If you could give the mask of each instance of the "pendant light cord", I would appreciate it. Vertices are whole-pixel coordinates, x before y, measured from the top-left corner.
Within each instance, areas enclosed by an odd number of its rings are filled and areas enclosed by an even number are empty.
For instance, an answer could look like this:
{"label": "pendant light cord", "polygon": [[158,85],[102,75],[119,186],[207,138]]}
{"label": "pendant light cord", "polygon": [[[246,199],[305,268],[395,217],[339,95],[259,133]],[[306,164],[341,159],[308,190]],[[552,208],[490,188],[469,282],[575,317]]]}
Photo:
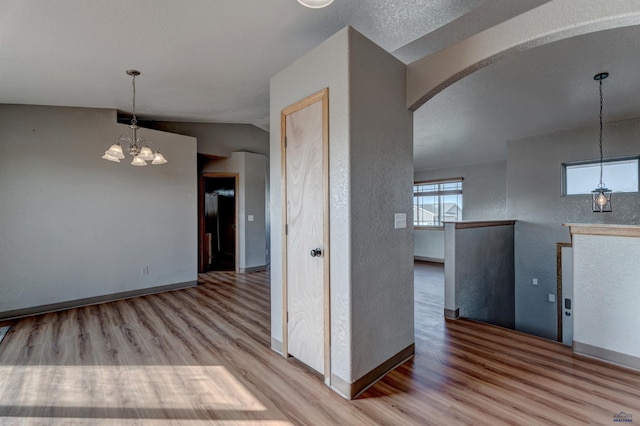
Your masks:
{"label": "pendant light cord", "polygon": [[603,127],[603,103],[602,84],[602,79],[600,79],[599,82],[600,107],[599,118],[599,141],[600,163],[600,180],[599,187],[604,187],[603,180],[603,147],[602,143]]}
{"label": "pendant light cord", "polygon": [[[135,73],[132,77],[133,99],[132,97],[133,113],[133,117],[131,121],[132,125],[136,125],[137,123],[136,112],[136,91],[135,80],[136,76]],[[602,94],[601,96],[601,103],[602,101]],[[600,84],[602,84],[601,81]],[[602,151],[602,146],[601,149]],[[602,153],[601,156],[602,158]]]}

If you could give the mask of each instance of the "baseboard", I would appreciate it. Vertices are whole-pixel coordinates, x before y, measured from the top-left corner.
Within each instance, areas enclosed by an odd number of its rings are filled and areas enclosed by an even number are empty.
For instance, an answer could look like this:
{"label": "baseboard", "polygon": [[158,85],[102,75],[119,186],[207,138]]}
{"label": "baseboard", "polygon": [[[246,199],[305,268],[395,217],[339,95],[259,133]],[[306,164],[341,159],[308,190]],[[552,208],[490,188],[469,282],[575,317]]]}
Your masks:
{"label": "baseboard", "polygon": [[271,349],[280,354],[282,354],[282,342],[272,337],[271,340]]}
{"label": "baseboard", "polygon": [[352,383],[347,382],[341,378],[335,375],[331,374],[331,387],[342,396],[348,399],[355,399],[391,371],[410,359],[415,355],[415,344],[413,343],[399,352],[359,379]]}
{"label": "baseboard", "polygon": [[573,343],[573,351],[576,353],[598,359],[621,366],[638,370],[640,370],[640,357],[638,357],[602,348],[575,341]]}
{"label": "baseboard", "polygon": [[112,294],[80,299],[14,310],[2,312],[0,312],[0,320],[6,320],[19,318],[81,307],[131,298],[170,291],[183,289],[197,286],[197,281],[188,281],[179,283],[128,291]]}
{"label": "baseboard", "polygon": [[252,267],[246,268],[239,268],[239,272],[242,273],[247,273],[264,271],[268,268],[267,267],[266,265],[261,265],[259,266]]}
{"label": "baseboard", "polygon": [[414,260],[416,261],[420,261],[434,263],[439,263],[444,264],[444,259],[438,258],[427,257],[419,256],[414,256]]}
{"label": "baseboard", "polygon": [[459,308],[453,310],[445,308],[444,311],[444,317],[447,319],[458,319],[459,317]]}

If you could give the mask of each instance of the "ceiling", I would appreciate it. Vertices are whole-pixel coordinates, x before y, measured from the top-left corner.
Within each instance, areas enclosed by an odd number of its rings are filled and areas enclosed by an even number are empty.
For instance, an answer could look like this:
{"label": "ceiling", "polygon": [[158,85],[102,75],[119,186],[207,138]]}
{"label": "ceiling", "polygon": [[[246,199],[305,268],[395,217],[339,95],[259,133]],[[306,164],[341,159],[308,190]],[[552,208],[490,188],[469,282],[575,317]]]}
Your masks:
{"label": "ceiling", "polygon": [[[345,26],[349,24],[407,64],[549,0],[337,0],[325,9],[307,9],[294,0],[19,0],[0,0],[0,103],[113,108],[130,113],[131,85],[125,70],[133,67],[143,72],[137,80],[137,112],[144,119],[229,123],[250,123],[268,131],[269,113],[269,78]],[[591,76],[606,69],[612,75],[605,83],[605,113],[607,120],[640,116],[640,79],[635,77],[640,67],[640,27],[630,27],[570,39],[514,55],[470,75],[438,94],[415,113],[415,166],[417,170],[505,159],[507,139],[597,123],[597,86]]]}

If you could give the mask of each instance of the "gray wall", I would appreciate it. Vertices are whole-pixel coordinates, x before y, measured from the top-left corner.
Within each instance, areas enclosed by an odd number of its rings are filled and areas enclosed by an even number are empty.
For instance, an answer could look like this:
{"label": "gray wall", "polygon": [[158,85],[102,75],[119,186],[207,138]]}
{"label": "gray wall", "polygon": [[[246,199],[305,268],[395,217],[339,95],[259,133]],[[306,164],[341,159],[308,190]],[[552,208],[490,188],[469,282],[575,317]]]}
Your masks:
{"label": "gray wall", "polygon": [[[0,105],[0,313],[20,309],[172,284],[195,281],[197,277],[197,218],[196,143],[193,138],[143,129],[139,133],[155,142],[169,162],[160,166],[132,167],[129,157],[118,164],[99,158],[120,134],[129,134],[127,126],[116,123],[116,112],[112,110],[14,105]],[[149,274],[143,276],[140,269],[148,265]]]}
{"label": "gray wall", "polygon": [[[514,282],[514,225],[457,229],[453,223],[447,226],[447,232],[455,231],[455,257],[454,261],[455,289],[455,298],[457,306],[460,310],[459,316],[513,329],[515,325]],[[445,263],[449,263],[448,256]]]}
{"label": "gray wall", "polygon": [[[556,304],[548,301],[548,294],[556,293],[556,242],[570,242],[569,232],[562,223],[599,223],[640,224],[640,198],[639,194],[613,195],[613,213],[596,214],[591,212],[590,196],[561,196],[562,163],[567,162],[598,159],[598,128],[582,128],[510,141],[507,145],[507,213],[509,218],[517,219],[515,255],[516,293],[516,329],[552,339],[556,338]],[[634,119],[604,125],[604,157],[620,157],[640,154],[640,119]],[[532,278],[538,278],[538,286],[532,286]]]}
{"label": "gray wall", "polygon": [[[266,248],[266,218],[265,195],[267,158],[263,155],[244,152],[234,152],[230,158],[217,160],[210,160],[203,165],[202,172],[233,173],[238,173],[238,225],[239,253],[238,266],[241,271],[248,269],[267,265]],[[248,222],[248,215],[254,215],[254,221]]]}
{"label": "gray wall", "polygon": [[[282,252],[282,201],[280,147],[280,110],[324,88],[329,87],[330,168],[331,312],[331,374],[350,384],[413,342],[412,234],[411,227],[394,231],[394,212],[403,212],[411,221],[412,145],[412,115],[404,106],[405,66],[352,29],[345,28],[271,79],[271,150],[270,155],[272,251],[278,257]],[[282,340],[282,262],[273,262],[271,276],[272,298],[272,338]]]}
{"label": "gray wall", "polygon": [[155,121],[144,121],[139,125],[167,132],[191,136],[197,138],[197,149],[199,153],[211,156],[224,157],[230,157],[232,152],[239,151],[250,152],[269,156],[269,133],[250,124],[235,124],[213,123]]}
{"label": "gray wall", "polygon": [[[507,187],[506,180],[507,166],[505,161],[495,162],[449,168],[417,171],[413,174],[415,182],[428,180],[463,177],[463,220],[498,220],[507,218],[506,195]],[[434,229],[432,230],[415,230],[414,237],[414,256],[419,259],[444,261],[444,244],[443,229]]]}
{"label": "gray wall", "polygon": [[[413,177],[413,114],[405,108],[405,66],[388,53],[354,30],[350,35],[349,57],[350,123],[350,191],[352,332],[353,379],[359,378],[414,342],[413,291],[412,183]],[[394,229],[394,213],[407,213],[407,229]]]}

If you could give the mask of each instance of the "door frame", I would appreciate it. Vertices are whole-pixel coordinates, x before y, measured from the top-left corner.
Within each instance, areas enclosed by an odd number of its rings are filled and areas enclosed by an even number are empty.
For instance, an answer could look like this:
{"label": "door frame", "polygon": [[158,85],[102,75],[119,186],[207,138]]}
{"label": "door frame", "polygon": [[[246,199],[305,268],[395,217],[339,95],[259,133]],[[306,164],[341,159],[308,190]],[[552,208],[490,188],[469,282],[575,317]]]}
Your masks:
{"label": "door frame", "polygon": [[205,228],[204,209],[205,187],[205,178],[234,178],[235,186],[235,210],[234,214],[235,230],[234,228],[235,239],[234,272],[239,273],[239,225],[238,221],[239,203],[239,173],[228,173],[206,172],[202,172],[199,177],[198,182],[198,268],[198,272],[202,273],[206,272],[203,251]]}
{"label": "door frame", "polygon": [[282,353],[284,357],[289,357],[288,348],[288,289],[287,246],[287,196],[286,141],[286,120],[288,116],[317,102],[322,101],[322,173],[323,195],[323,283],[324,339],[324,378],[325,384],[330,385],[331,381],[331,371],[330,356],[331,352],[330,293],[330,262],[329,199],[329,89],[325,88],[281,110],[281,157],[282,203],[282,217],[283,221],[282,232],[283,285],[282,292]]}
{"label": "door frame", "polygon": [[557,286],[556,291],[557,297],[556,301],[557,309],[557,335],[556,340],[561,343],[563,342],[563,308],[564,304],[563,293],[562,270],[562,248],[571,248],[573,243],[561,242],[556,242],[556,266]]}

